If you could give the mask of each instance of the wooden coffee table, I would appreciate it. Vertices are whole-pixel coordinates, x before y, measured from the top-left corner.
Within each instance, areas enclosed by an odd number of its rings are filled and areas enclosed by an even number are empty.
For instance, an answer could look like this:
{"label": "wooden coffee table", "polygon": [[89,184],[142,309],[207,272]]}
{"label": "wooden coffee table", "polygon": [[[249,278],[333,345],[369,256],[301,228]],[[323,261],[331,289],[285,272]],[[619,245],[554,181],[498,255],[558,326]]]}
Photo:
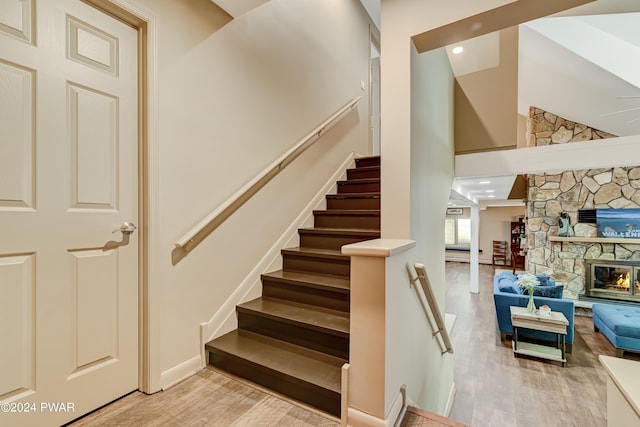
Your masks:
{"label": "wooden coffee table", "polygon": [[[510,307],[513,330],[513,338],[512,345],[514,352],[514,356],[521,354],[561,362],[564,368],[566,365],[566,351],[565,338],[567,331],[568,321],[563,313],[551,311],[549,316],[538,315],[538,312],[529,312],[526,307],[520,307],[512,306]],[[556,335],[556,347],[548,346],[526,342],[518,341],[518,329],[526,329],[535,330],[552,333]]]}

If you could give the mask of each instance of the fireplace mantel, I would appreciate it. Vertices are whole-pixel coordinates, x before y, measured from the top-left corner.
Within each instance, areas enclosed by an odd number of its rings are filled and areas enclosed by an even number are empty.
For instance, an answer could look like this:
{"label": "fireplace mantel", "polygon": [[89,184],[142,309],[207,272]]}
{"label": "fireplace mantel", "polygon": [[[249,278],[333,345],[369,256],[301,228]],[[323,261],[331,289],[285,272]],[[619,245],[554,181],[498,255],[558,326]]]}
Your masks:
{"label": "fireplace mantel", "polygon": [[640,244],[640,239],[636,238],[618,238],[596,237],[578,237],[574,236],[570,237],[548,236],[548,241],[557,242],[582,243],[599,243],[622,244]]}

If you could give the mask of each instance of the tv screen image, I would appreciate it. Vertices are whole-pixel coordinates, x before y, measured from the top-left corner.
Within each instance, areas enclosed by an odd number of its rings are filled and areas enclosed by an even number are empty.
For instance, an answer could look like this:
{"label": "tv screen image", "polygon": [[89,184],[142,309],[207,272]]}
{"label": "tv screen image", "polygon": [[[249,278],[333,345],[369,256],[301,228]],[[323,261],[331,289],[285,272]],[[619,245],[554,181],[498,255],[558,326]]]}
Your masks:
{"label": "tv screen image", "polygon": [[629,208],[627,209],[596,209],[596,213],[597,233],[598,237],[619,238],[640,238],[640,209],[636,208]]}

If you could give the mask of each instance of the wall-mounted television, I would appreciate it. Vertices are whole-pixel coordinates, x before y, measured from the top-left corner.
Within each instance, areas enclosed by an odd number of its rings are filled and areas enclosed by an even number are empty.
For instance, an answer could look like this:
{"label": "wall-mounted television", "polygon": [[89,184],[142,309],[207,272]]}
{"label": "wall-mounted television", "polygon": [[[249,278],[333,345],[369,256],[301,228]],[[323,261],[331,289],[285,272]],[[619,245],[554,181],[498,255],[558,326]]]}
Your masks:
{"label": "wall-mounted television", "polygon": [[618,209],[613,208],[609,209],[596,209],[596,215],[597,233],[598,237],[619,238],[640,238],[640,208],[634,208]]}

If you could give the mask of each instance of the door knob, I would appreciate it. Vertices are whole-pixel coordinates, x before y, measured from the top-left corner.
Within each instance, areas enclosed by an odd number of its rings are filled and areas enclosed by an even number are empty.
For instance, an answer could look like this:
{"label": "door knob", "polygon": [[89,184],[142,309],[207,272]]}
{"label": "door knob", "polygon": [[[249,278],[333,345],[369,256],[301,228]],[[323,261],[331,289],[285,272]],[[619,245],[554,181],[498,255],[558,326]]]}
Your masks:
{"label": "door knob", "polygon": [[113,233],[120,231],[121,232],[125,235],[130,235],[135,232],[137,228],[135,224],[131,222],[126,221],[124,221],[120,228],[113,231]]}

